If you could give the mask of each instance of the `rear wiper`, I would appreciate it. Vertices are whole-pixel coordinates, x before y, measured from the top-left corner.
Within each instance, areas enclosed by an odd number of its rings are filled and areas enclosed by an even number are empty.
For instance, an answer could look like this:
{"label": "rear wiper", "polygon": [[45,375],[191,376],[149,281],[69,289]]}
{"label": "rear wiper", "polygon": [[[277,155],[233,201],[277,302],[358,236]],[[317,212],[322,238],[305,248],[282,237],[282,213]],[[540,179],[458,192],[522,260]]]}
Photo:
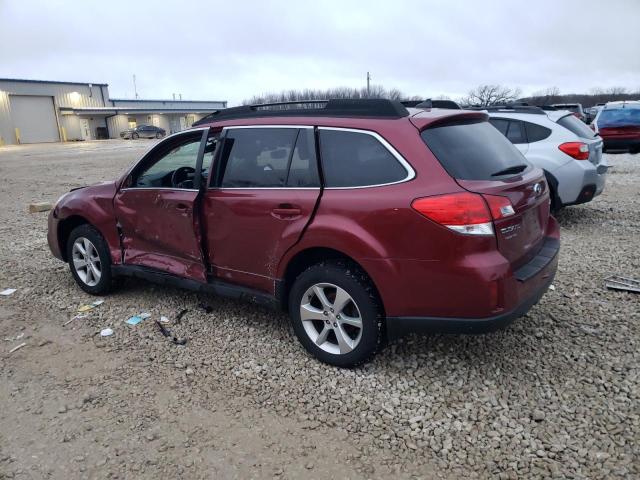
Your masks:
{"label": "rear wiper", "polygon": [[492,174],[491,176],[500,176],[510,174],[514,174],[519,173],[526,169],[528,165],[522,164],[506,168],[502,170]]}

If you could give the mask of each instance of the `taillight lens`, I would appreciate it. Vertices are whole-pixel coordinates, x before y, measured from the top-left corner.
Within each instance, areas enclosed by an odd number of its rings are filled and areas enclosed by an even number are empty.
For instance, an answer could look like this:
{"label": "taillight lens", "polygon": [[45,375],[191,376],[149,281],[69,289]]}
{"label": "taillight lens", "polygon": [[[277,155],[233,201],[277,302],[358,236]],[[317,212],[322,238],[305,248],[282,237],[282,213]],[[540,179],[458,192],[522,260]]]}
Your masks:
{"label": "taillight lens", "polygon": [[589,160],[589,148],[587,144],[582,142],[567,142],[567,143],[560,144],[558,148],[566,154],[578,160]]}
{"label": "taillight lens", "polygon": [[486,201],[489,207],[492,216],[494,220],[496,220],[511,216],[515,214],[515,211],[510,201],[507,197],[491,195],[483,195],[483,197]]}
{"label": "taillight lens", "polygon": [[492,196],[488,195],[484,196],[467,192],[451,194],[439,195],[415,199],[412,203],[412,208],[424,216],[456,232],[471,235],[494,235],[492,220],[515,214],[510,202],[506,197]]}

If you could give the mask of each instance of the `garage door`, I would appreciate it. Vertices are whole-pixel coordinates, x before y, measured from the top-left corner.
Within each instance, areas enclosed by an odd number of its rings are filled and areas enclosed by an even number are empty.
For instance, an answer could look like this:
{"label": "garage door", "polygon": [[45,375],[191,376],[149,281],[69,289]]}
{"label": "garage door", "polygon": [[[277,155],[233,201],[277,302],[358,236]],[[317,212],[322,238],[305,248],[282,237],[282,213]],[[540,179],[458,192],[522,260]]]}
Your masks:
{"label": "garage door", "polygon": [[60,140],[54,108],[53,97],[43,96],[28,96],[10,95],[11,113],[15,128],[19,128],[20,139],[20,143],[56,142]]}

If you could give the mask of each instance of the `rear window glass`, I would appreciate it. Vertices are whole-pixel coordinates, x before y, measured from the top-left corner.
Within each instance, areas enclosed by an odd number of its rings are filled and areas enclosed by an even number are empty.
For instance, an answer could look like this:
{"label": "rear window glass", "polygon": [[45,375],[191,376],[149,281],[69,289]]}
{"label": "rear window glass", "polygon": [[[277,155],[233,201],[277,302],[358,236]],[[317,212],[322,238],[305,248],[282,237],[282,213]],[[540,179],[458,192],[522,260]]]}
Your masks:
{"label": "rear window glass", "polygon": [[620,109],[606,109],[602,110],[598,119],[598,127],[603,128],[630,125],[640,126],[640,108],[622,108]]}
{"label": "rear window glass", "polygon": [[374,136],[364,133],[348,131],[321,129],[319,133],[320,141],[320,149],[325,185],[329,187],[350,187],[380,185],[398,182],[407,178],[408,172],[386,147]]}
{"label": "rear window glass", "polygon": [[561,118],[557,121],[558,124],[566,128],[576,135],[582,138],[590,139],[595,138],[594,132],[583,122],[576,117],[572,115],[568,115]]}
{"label": "rear window glass", "polygon": [[451,176],[463,180],[489,180],[496,179],[496,174],[511,169],[515,170],[513,175],[525,170],[530,165],[522,154],[495,128],[487,122],[468,123],[448,125],[424,130],[421,134],[422,139]]}
{"label": "rear window glass", "polygon": [[549,137],[552,133],[551,129],[545,127],[534,123],[528,122],[522,122],[524,123],[527,135],[528,143],[532,143],[543,140]]}

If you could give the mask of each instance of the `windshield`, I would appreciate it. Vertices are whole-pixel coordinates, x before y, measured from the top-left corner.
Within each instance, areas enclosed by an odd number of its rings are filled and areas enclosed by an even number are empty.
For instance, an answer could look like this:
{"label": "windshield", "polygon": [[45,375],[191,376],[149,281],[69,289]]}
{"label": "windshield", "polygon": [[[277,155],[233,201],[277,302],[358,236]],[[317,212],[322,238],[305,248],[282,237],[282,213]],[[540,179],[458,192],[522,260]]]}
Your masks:
{"label": "windshield", "polygon": [[498,177],[516,175],[527,169],[530,165],[517,148],[489,122],[483,121],[471,123],[461,123],[425,129],[421,134],[422,139],[451,176],[461,180],[494,180]]}
{"label": "windshield", "polygon": [[640,108],[621,108],[619,109],[608,109],[602,110],[598,119],[598,127],[603,128],[625,126],[640,126]]}
{"label": "windshield", "polygon": [[560,125],[566,128],[576,135],[582,138],[591,139],[595,138],[594,132],[583,122],[574,116],[572,115],[567,115],[561,118],[556,122]]}

